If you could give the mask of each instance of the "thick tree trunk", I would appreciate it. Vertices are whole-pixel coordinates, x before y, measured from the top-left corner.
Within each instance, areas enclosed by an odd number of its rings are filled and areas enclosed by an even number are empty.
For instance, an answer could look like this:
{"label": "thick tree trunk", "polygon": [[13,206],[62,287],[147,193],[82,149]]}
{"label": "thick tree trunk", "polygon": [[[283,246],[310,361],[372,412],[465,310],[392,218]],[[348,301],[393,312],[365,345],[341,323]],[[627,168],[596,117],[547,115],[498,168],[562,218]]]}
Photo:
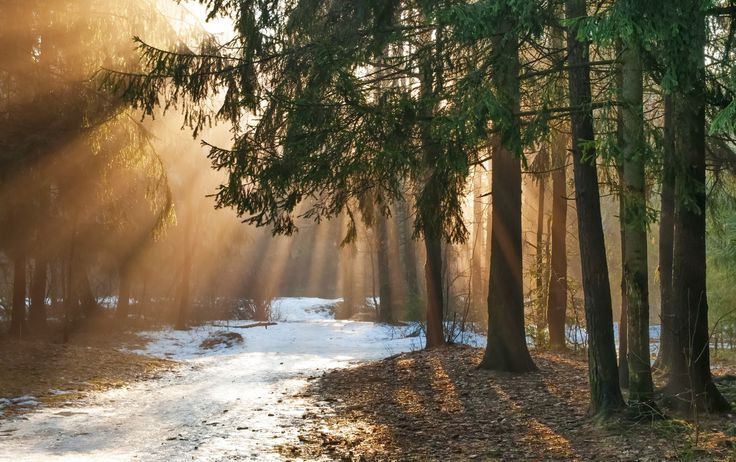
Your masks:
{"label": "thick tree trunk", "polygon": [[27,290],[26,271],[26,256],[23,251],[18,250],[13,258],[14,268],[13,290],[11,320],[9,334],[16,337],[22,337],[28,334],[26,319],[26,294]]}
{"label": "thick tree trunk", "polygon": [[518,120],[513,114],[519,111],[518,48],[518,39],[507,34],[506,40],[495,40],[493,51],[504,58],[498,60],[494,70],[493,83],[497,90],[508,102],[507,111],[513,121],[507,133],[494,136],[492,168],[492,231],[488,309],[489,318],[487,347],[480,368],[513,372],[523,372],[537,370],[527,348],[524,324],[524,301],[522,271],[521,178],[520,152],[509,147],[518,140],[519,132]]}
{"label": "thick tree trunk", "polygon": [[628,327],[629,404],[638,415],[652,415],[658,412],[653,402],[653,385],[650,363],[647,237],[647,210],[645,185],[645,148],[643,102],[643,72],[639,50],[633,46],[626,46],[622,54],[622,70],[623,78],[622,97],[623,130],[622,134],[623,178],[622,214],[621,219],[624,230],[622,244],[624,258],[623,263],[623,279],[625,283],[625,293]]}
{"label": "thick tree trunk", "polygon": [[[569,75],[569,89],[572,111],[571,115],[574,170],[579,237],[588,342],[589,381],[591,393],[591,413],[604,418],[622,409],[624,402],[619,388],[614,338],[610,289],[601,216],[597,169],[595,164],[594,135],[591,105],[590,72],[588,42],[577,40],[577,26],[573,25],[567,33]],[[579,19],[587,16],[585,0],[566,0],[566,15],[568,19]]]}
{"label": "thick tree trunk", "polygon": [[444,307],[442,288],[442,248],[440,239],[425,236],[424,240],[427,257],[426,258],[425,273],[427,292],[427,339],[426,348],[432,348],[445,345],[443,326],[443,305]]}
{"label": "thick tree trunk", "polygon": [[567,253],[566,249],[567,219],[566,160],[567,156],[565,139],[557,133],[552,140],[552,157],[553,161],[552,184],[552,220],[549,293],[547,307],[547,317],[551,348],[555,350],[562,350],[566,349],[565,336],[565,330],[567,299]]}
{"label": "thick tree trunk", "polygon": [[379,321],[386,323],[391,323],[395,322],[395,317],[394,300],[390,265],[389,244],[390,246],[387,218],[384,214],[380,213],[376,220],[376,229],[377,251],[378,269],[379,291]]}
{"label": "thick tree trunk", "polygon": [[39,250],[35,258],[32,283],[30,295],[31,301],[29,312],[29,328],[36,334],[45,331],[47,322],[46,307],[46,294],[48,275],[48,262],[43,254],[43,250]]}
{"label": "thick tree trunk", "polygon": [[688,196],[678,199],[675,209],[675,221],[673,267],[673,338],[675,346],[666,392],[676,407],[688,410],[695,408],[716,412],[730,411],[730,405],[713,383],[710,368],[710,354],[708,328],[708,308],[706,292],[706,257],[705,234],[706,230],[705,115],[705,62],[704,55],[705,39],[705,20],[698,2],[692,1],[686,8],[692,17],[692,49],[699,53],[698,66],[692,68],[689,77],[691,85],[681,87],[675,92],[676,152],[678,159],[677,190]]}
{"label": "thick tree trunk", "polygon": [[674,217],[675,201],[674,178],[674,160],[675,138],[673,97],[667,94],[664,99],[664,138],[663,169],[661,191],[661,197],[659,239],[659,267],[660,289],[660,346],[655,367],[666,372],[670,370],[673,353],[673,336],[672,273],[674,238]]}

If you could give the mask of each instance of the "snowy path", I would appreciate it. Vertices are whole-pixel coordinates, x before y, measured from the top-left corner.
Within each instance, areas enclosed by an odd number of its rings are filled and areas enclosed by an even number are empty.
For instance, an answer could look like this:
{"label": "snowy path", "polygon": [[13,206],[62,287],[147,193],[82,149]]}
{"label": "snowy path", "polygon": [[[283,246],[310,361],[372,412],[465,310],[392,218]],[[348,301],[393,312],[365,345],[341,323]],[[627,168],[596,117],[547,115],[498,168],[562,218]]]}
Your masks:
{"label": "snowy path", "polygon": [[328,319],[325,313],[312,310],[330,301],[315,299],[282,299],[278,310],[285,321],[269,328],[231,329],[242,334],[246,342],[230,348],[204,352],[197,345],[212,331],[228,329],[210,327],[184,332],[169,331],[150,333],[153,338],[145,353],[182,360],[184,367],[161,378],[95,394],[76,407],[40,409],[19,419],[0,420],[0,461],[143,460],[189,460],[212,461],[249,460],[281,460],[273,446],[289,441],[296,441],[298,423],[309,404],[293,396],[305,386],[308,378],[320,375],[324,370],[348,365],[356,361],[380,358],[419,347],[418,338],[400,338],[400,333],[388,327],[359,322],[344,322]]}

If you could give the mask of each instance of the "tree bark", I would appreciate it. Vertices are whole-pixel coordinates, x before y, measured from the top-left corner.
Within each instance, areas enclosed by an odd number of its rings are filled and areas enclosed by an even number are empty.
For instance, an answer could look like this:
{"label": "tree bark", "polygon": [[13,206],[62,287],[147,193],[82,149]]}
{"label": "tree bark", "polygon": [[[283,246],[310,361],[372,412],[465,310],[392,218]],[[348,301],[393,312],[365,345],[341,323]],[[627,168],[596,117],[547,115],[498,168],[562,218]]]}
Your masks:
{"label": "tree bark", "polygon": [[395,316],[393,291],[391,274],[389,248],[389,236],[387,218],[385,215],[379,212],[376,221],[377,258],[378,262],[379,298],[379,321],[386,323],[391,323],[395,322]]}
{"label": "tree bark", "polygon": [[[541,173],[537,179],[538,183],[538,199],[536,231],[535,275],[536,291],[537,296],[535,312],[536,311],[535,321],[537,332],[541,332],[547,328],[546,312],[547,298],[544,285],[546,272],[544,268],[545,264],[544,231],[545,201],[545,197],[546,173]],[[540,150],[538,155],[543,156],[540,166],[545,169],[548,167],[548,153],[546,147]]]}
{"label": "tree bark", "polygon": [[492,232],[488,305],[489,320],[487,346],[480,368],[513,372],[533,371],[537,369],[528,351],[524,323],[524,301],[522,271],[521,186],[521,174],[518,118],[514,114],[518,112],[520,102],[518,72],[518,39],[514,33],[508,32],[505,37],[494,40],[494,51],[500,57],[494,69],[493,84],[501,97],[506,100],[506,109],[512,121],[507,133],[494,135],[492,169]]}
{"label": "tree bark", "polygon": [[622,55],[622,73],[623,77],[622,98],[623,130],[622,134],[623,180],[622,214],[621,219],[624,231],[622,245],[624,258],[623,263],[623,279],[625,283],[625,293],[628,327],[629,404],[637,415],[652,415],[658,412],[653,401],[653,385],[650,362],[648,269],[647,246],[647,214],[645,174],[645,148],[643,102],[643,72],[640,53],[636,45],[629,45],[624,48]]}
{"label": "tree bark", "polygon": [[[583,277],[583,284],[588,342],[589,381],[591,393],[591,414],[605,418],[625,407],[619,386],[612,323],[611,297],[601,216],[596,161],[591,101],[589,53],[589,42],[577,40],[577,25],[573,24],[567,32],[570,106],[576,108],[571,114],[573,156],[580,251]],[[582,0],[566,0],[566,18],[577,19],[587,17],[586,2]]]}
{"label": "tree bark", "polygon": [[674,157],[675,141],[673,97],[667,94],[664,98],[664,134],[663,167],[661,191],[660,221],[659,236],[659,267],[660,289],[660,346],[655,367],[666,372],[670,370],[673,354],[673,318],[672,295],[673,291],[672,282],[672,273],[674,238],[675,181],[674,176]]}
{"label": "tree bark", "polygon": [[547,317],[550,340],[550,345],[553,350],[564,350],[566,346],[565,331],[567,300],[567,252],[566,248],[567,220],[566,160],[567,156],[565,139],[559,134],[555,134],[552,141],[552,156],[554,168],[552,174],[552,220],[549,293],[547,307]]}
{"label": "tree bark", "polygon": [[483,303],[483,298],[484,290],[483,286],[485,282],[483,276],[482,262],[484,257],[483,242],[483,202],[480,197],[482,194],[482,180],[483,170],[480,166],[476,166],[473,176],[473,241],[471,247],[470,257],[471,263],[471,286],[472,306],[474,311],[479,310]]}
{"label": "tree bark", "polygon": [[443,309],[444,305],[442,289],[442,248],[440,239],[436,237],[429,237],[425,236],[424,240],[425,244],[426,254],[425,274],[427,291],[427,339],[426,348],[433,348],[445,345],[443,326]]}
{"label": "tree bark", "polygon": [[675,346],[666,392],[674,406],[686,410],[697,408],[713,412],[725,412],[730,410],[730,405],[713,383],[710,368],[710,354],[708,328],[708,308],[706,290],[706,238],[705,107],[705,56],[704,51],[706,40],[705,18],[700,8],[700,2],[692,1],[685,6],[685,12],[694,38],[690,47],[698,53],[697,65],[687,69],[689,85],[680,85],[674,93],[675,103],[676,150],[678,161],[676,190],[681,194],[675,206],[675,222],[673,264],[673,339]]}

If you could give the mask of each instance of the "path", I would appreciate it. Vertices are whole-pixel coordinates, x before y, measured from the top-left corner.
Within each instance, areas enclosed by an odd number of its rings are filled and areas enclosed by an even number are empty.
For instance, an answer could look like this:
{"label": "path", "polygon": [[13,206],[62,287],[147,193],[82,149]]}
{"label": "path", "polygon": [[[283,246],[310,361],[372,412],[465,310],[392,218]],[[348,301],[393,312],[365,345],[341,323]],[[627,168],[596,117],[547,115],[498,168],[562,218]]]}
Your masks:
{"label": "path", "polygon": [[402,338],[395,329],[370,323],[335,321],[318,308],[332,301],[317,299],[281,299],[278,306],[283,322],[269,328],[233,329],[246,337],[243,345],[203,353],[198,345],[211,331],[228,329],[208,327],[185,332],[167,331],[149,334],[154,338],[145,353],[182,360],[183,368],[161,378],[92,395],[78,406],[40,409],[23,417],[0,422],[0,461],[196,460],[200,461],[281,460],[273,446],[296,439],[298,422],[310,404],[296,396],[310,378],[320,375],[326,369],[347,366],[357,361],[375,359],[418,348],[418,338]]}

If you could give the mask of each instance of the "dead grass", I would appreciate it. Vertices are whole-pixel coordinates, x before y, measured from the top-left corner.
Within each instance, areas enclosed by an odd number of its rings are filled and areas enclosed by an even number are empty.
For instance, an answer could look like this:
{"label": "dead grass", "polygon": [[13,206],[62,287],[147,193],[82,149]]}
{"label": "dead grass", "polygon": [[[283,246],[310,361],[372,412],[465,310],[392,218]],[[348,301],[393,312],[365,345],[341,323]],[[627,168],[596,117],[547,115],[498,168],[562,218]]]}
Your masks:
{"label": "dead grass", "polygon": [[306,396],[318,401],[318,411],[307,414],[300,436],[301,444],[285,446],[281,450],[286,457],[312,459],[323,457],[339,460],[567,460],[636,461],[685,460],[736,460],[736,438],[725,433],[735,423],[729,416],[711,417],[700,422],[699,446],[694,446],[694,427],[685,421],[674,419],[652,424],[635,424],[621,419],[601,426],[586,417],[589,396],[587,388],[587,367],[584,357],[569,354],[537,353],[533,356],[541,371],[522,375],[508,375],[477,370],[483,351],[466,347],[455,347],[444,350],[412,352],[350,369],[337,370],[326,374],[306,391]]}

